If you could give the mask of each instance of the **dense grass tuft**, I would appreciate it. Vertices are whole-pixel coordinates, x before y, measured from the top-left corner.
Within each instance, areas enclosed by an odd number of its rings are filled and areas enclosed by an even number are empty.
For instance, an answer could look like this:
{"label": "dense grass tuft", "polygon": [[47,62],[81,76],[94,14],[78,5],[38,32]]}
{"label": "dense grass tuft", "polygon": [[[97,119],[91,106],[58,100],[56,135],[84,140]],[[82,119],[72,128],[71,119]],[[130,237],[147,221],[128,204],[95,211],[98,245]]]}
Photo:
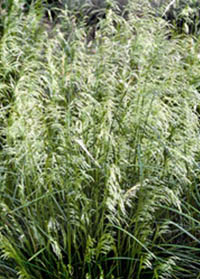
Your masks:
{"label": "dense grass tuft", "polygon": [[45,11],[37,0],[26,13],[21,8],[22,0],[12,0],[7,8],[3,7],[3,15],[1,19],[0,56],[0,208],[0,278],[27,279],[76,279],[165,278],[198,279],[200,274],[199,211],[200,200],[199,187],[199,77],[200,71],[198,38],[188,37],[175,37],[168,40],[168,29],[165,22],[146,13],[144,8],[143,12],[135,13],[140,8],[134,3],[128,21],[107,8],[105,18],[98,23],[95,39],[88,43],[88,27],[82,22],[78,22],[72,12],[63,9],[55,26],[44,18]]}

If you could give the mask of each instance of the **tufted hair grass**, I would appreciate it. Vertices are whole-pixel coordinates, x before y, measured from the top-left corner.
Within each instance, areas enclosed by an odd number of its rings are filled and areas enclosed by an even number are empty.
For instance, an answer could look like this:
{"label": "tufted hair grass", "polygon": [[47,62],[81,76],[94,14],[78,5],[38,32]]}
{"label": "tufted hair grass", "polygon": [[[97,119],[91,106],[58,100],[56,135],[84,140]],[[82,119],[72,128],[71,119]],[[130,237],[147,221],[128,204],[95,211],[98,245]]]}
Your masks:
{"label": "tufted hair grass", "polygon": [[134,11],[127,21],[108,8],[106,18],[101,20],[96,31],[96,39],[87,44],[88,29],[67,10],[61,11],[59,23],[48,33],[48,25],[43,18],[43,10],[38,0],[26,14],[21,11],[22,0],[13,0],[2,21],[2,29],[0,41],[0,243],[0,278],[27,279],[91,279],[150,278],[154,279],[171,278],[199,278],[200,271],[199,252],[199,206],[200,202],[199,187],[199,76],[200,72],[198,38],[189,37],[168,39],[166,23],[145,13],[145,6],[141,17],[141,5],[129,6]]}

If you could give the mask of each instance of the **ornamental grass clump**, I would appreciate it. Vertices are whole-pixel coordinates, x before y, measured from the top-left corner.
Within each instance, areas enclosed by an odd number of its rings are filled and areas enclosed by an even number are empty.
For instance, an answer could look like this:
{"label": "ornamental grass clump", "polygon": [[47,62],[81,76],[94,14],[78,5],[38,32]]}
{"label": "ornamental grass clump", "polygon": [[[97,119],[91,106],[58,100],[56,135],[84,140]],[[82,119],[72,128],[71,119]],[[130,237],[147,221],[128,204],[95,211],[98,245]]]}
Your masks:
{"label": "ornamental grass clump", "polygon": [[109,9],[106,10],[106,17],[99,22],[95,38],[88,44],[88,30],[84,23],[77,22],[73,14],[64,9],[50,36],[43,22],[43,11],[39,5],[32,5],[28,13],[23,13],[20,8],[23,1],[13,1],[7,17],[3,18],[4,29],[0,39],[0,191],[0,278],[41,279],[116,278],[198,278],[200,270],[199,225],[199,121],[198,117],[199,101],[198,74],[200,70],[197,43],[193,38],[185,38],[180,41],[178,37],[168,40],[166,23],[147,14],[144,7],[143,16],[139,17],[133,12],[141,8],[135,4],[130,7],[130,18],[126,20]]}

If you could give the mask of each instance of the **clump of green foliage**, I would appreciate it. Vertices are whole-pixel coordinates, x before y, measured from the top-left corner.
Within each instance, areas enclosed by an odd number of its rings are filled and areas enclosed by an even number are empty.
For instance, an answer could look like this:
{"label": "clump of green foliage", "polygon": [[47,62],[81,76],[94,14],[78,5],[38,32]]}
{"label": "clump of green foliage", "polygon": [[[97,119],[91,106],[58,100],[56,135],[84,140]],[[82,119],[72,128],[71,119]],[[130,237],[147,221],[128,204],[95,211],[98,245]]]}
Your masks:
{"label": "clump of green foliage", "polygon": [[[150,278],[154,279],[171,278],[199,278],[200,271],[199,218],[200,212],[199,173],[199,77],[200,69],[198,39],[192,37],[167,39],[168,35],[165,22],[147,14],[144,9],[142,18],[132,12],[127,21],[107,8],[105,18],[100,21],[95,40],[87,44],[87,29],[83,23],[78,23],[74,15],[67,10],[62,11],[58,23],[49,37],[49,25],[44,19],[43,10],[37,1],[26,14],[21,11],[22,0],[15,0],[6,12],[7,16],[2,18],[3,31],[0,40],[0,232],[0,278],[25,279],[91,279]],[[129,10],[137,11],[141,7],[134,3]]]}
{"label": "clump of green foliage", "polygon": [[174,25],[176,32],[183,32],[187,34],[193,33],[194,34],[199,34],[200,30],[200,26],[199,22],[200,16],[200,5],[199,1],[195,0],[175,0],[171,1],[160,1],[161,3],[161,7],[165,5],[165,9],[162,16],[167,20]]}

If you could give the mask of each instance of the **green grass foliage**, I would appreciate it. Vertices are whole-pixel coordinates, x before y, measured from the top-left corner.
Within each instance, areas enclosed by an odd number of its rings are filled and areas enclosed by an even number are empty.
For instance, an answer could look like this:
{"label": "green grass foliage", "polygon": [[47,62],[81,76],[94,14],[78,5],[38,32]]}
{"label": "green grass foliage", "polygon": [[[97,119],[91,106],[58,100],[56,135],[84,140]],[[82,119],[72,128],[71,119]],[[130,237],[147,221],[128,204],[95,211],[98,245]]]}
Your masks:
{"label": "green grass foliage", "polygon": [[200,16],[200,2],[197,0],[181,0],[163,1],[161,0],[161,6],[168,2],[163,13],[163,17],[168,20],[173,24],[175,25],[175,29],[180,33],[181,32],[185,32],[186,34],[191,33],[195,34],[194,33],[199,35],[200,31],[200,26],[199,22]]}
{"label": "green grass foliage", "polygon": [[125,20],[108,9],[106,18],[100,21],[95,40],[88,42],[88,27],[77,21],[71,12],[64,9],[60,14],[60,19],[54,27],[43,18],[43,12],[38,0],[25,14],[22,9],[23,0],[12,0],[9,7],[2,7],[0,41],[0,278],[5,279],[166,279],[200,279],[200,191],[199,186],[200,172],[199,121],[198,117],[200,78],[199,38],[181,36],[168,39],[168,29],[165,22],[146,13],[144,8],[141,16],[141,6],[131,5],[129,19]]}

